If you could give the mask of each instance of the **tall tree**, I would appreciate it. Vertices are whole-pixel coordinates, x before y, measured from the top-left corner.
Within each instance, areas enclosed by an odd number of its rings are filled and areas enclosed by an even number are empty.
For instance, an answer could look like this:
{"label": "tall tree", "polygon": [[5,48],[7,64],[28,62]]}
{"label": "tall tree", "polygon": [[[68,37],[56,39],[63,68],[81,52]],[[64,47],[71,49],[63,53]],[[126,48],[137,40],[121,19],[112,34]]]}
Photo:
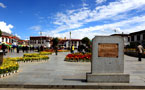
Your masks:
{"label": "tall tree", "polygon": [[85,37],[81,40],[83,44],[85,44],[85,46],[83,45],[81,46],[80,47],[81,50],[82,48],[81,52],[84,48],[85,50],[85,52],[91,52],[91,42],[89,38],[87,37]]}
{"label": "tall tree", "polygon": [[91,43],[89,38],[88,37],[84,37],[81,41],[83,41],[81,42],[87,46],[90,46]]}
{"label": "tall tree", "polygon": [[59,39],[58,38],[54,38],[52,39],[53,45],[53,47],[56,47],[58,45],[59,41]]}

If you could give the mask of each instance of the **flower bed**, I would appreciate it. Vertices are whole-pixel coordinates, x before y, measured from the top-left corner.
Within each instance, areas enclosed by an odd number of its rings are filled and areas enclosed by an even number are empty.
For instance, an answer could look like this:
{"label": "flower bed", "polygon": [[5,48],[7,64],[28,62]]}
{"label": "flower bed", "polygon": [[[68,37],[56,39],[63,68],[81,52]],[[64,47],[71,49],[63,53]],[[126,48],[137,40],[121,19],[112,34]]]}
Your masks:
{"label": "flower bed", "polygon": [[[48,49],[43,51],[44,52],[51,52],[52,53],[56,51],[53,49]],[[70,52],[70,50],[58,49],[58,52]]]}
{"label": "flower bed", "polygon": [[54,49],[47,49],[45,50],[43,51],[45,52],[54,52]]}
{"label": "flower bed", "polygon": [[58,50],[58,52],[70,52],[70,50]]}
{"label": "flower bed", "polygon": [[17,62],[21,61],[25,61],[23,62],[29,61],[33,61],[44,60],[48,60],[50,58],[46,55],[43,55],[35,53],[31,53],[31,55],[29,52],[28,54],[24,54],[23,57],[16,57],[8,58],[9,60],[14,61],[19,61]]}
{"label": "flower bed", "polygon": [[8,58],[13,61],[19,61],[17,62],[21,61],[25,61],[23,62],[30,61],[43,60],[48,60],[50,58],[48,56],[42,55],[38,57],[18,57]]}
{"label": "flower bed", "polygon": [[37,53],[26,53],[22,56],[25,57],[37,57],[41,54]]}
{"label": "flower bed", "polygon": [[40,51],[40,55],[51,55],[53,53],[51,52],[42,51],[41,53]]}
{"label": "flower bed", "polygon": [[11,73],[9,72],[17,71],[19,67],[18,63],[14,61],[12,61],[7,58],[6,57],[3,61],[3,63],[0,67],[0,74]]}
{"label": "flower bed", "polygon": [[91,53],[81,54],[83,53],[77,53],[73,54],[69,54],[65,57],[65,61],[72,62],[90,62],[91,60]]}

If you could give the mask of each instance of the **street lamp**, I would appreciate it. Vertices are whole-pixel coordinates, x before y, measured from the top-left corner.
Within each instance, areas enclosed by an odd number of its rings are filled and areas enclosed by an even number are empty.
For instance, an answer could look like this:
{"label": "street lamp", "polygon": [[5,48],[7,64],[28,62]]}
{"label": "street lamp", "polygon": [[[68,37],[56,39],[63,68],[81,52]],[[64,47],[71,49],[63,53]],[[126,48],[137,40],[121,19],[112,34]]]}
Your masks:
{"label": "street lamp", "polygon": [[71,30],[70,32],[70,50],[71,48]]}
{"label": "street lamp", "polygon": [[40,31],[40,36],[41,46],[42,44],[42,31]]}

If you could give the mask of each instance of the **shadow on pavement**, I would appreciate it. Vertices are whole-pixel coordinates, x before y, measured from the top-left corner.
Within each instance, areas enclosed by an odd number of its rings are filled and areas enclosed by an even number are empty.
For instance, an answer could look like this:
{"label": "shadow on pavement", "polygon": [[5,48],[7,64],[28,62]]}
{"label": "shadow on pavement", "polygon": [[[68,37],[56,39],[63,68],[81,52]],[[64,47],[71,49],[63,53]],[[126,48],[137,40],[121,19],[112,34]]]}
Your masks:
{"label": "shadow on pavement", "polygon": [[86,79],[64,79],[62,80],[71,81],[77,81],[86,82]]}

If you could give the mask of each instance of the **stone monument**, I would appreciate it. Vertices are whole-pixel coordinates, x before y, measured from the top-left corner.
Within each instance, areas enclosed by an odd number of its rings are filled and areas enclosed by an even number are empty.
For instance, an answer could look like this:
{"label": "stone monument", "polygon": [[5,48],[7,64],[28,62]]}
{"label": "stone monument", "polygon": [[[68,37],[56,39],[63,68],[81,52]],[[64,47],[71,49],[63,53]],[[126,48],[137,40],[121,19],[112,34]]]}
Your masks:
{"label": "stone monument", "polygon": [[95,36],[97,37],[93,38],[92,56],[91,69],[91,73],[88,73],[87,76],[87,82],[105,83],[129,83],[129,74],[124,74],[124,41],[122,37],[118,36]]}

